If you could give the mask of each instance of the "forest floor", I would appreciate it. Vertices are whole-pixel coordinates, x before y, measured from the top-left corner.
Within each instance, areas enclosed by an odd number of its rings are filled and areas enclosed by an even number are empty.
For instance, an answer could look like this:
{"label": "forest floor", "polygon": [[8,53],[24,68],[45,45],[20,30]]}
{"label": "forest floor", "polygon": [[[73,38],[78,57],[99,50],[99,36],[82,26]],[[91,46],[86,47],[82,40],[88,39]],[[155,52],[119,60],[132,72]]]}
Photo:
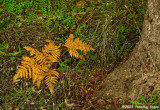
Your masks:
{"label": "forest floor", "polygon": [[[110,96],[109,97],[92,99],[92,95],[98,91],[103,83],[104,78],[118,66],[120,65],[128,59],[131,51],[138,40],[141,30],[143,19],[145,3],[139,0],[135,0],[133,4],[128,0],[127,3],[118,1],[110,2],[104,2],[101,0],[81,1],[77,2],[74,0],[66,0],[68,1],[60,0],[55,2],[43,0],[41,2],[28,0],[19,2],[7,1],[0,1],[0,77],[0,109],[9,110],[26,109],[24,110],[33,109],[39,109],[43,110],[47,109],[52,110],[60,109],[71,110],[83,110],[116,110],[120,109],[122,110],[126,107],[125,105],[133,106],[133,104],[141,104],[141,100],[134,101],[130,99],[124,100],[123,97],[117,99]],[[60,62],[52,65],[59,72],[60,76],[57,83],[54,88],[54,92],[52,95],[42,80],[39,90],[35,84],[33,84],[31,79],[18,79],[13,82],[13,78],[22,60],[22,56],[29,56],[29,53],[22,47],[29,46],[41,52],[41,48],[47,44],[43,40],[49,39],[55,42],[56,45],[63,45],[70,34],[74,34],[75,38],[80,38],[83,42],[87,42],[94,47],[95,51],[89,60],[89,57],[86,64],[79,59],[71,58],[63,46],[62,49],[64,53],[60,58]],[[95,54],[96,58],[93,57]]]}

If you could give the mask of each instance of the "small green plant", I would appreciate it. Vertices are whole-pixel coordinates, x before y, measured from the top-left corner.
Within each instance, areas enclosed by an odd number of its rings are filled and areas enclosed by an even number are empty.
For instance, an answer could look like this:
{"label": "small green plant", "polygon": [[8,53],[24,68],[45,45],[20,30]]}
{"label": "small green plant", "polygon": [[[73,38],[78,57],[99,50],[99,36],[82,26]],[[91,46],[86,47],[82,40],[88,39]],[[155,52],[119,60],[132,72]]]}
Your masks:
{"label": "small green plant", "polygon": [[[92,61],[96,61],[97,59],[95,55],[93,55],[93,51],[91,50],[87,52],[86,56],[86,60],[85,61],[81,59],[79,59],[78,63],[76,64],[80,66],[81,65],[86,64],[84,65],[92,63],[90,62]],[[84,53],[83,49],[82,51],[79,49],[77,49],[77,52],[81,55],[85,54]]]}
{"label": "small green plant", "polygon": [[30,96],[33,92],[31,88],[27,88],[26,90],[22,89],[22,87],[19,89],[14,88],[14,92],[10,92],[11,97],[12,95],[11,100],[16,101],[14,102],[20,101],[20,102],[29,97],[32,97]]}
{"label": "small green plant", "polygon": [[6,50],[8,46],[8,45],[9,44],[4,42],[0,44],[0,55],[5,55],[6,54]]}
{"label": "small green plant", "polygon": [[16,60],[19,56],[20,52],[21,54],[21,48],[19,44],[18,49],[19,49],[17,53],[17,51],[10,52],[5,56],[9,56],[11,61],[12,61]]}
{"label": "small green plant", "polygon": [[[132,100],[129,102],[133,105],[138,106],[158,106],[158,105],[160,102],[160,100],[156,100],[158,96],[158,94],[157,92],[154,96],[146,98],[143,96],[141,95],[143,94],[139,94],[139,95],[141,99],[141,101],[136,101]],[[156,108],[152,108],[152,110],[156,110]],[[142,110],[147,110],[145,109],[144,109]]]}
{"label": "small green plant", "polygon": [[11,62],[12,61],[16,60],[21,52],[21,48],[19,44],[18,49],[18,53],[17,51],[9,52],[7,51],[8,47],[8,43],[3,42],[3,43],[0,44],[0,56],[4,55],[10,57]]}
{"label": "small green plant", "polygon": [[62,72],[66,70],[67,69],[67,65],[63,62],[59,62],[60,67],[58,69],[59,72]]}

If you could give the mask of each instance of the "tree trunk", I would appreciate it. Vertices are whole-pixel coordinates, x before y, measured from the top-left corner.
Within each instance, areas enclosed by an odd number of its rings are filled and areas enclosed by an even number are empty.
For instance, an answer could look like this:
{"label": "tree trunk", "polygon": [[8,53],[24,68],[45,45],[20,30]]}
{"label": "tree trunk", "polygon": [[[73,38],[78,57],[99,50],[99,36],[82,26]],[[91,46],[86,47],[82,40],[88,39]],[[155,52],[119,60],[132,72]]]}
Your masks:
{"label": "tree trunk", "polygon": [[139,94],[146,95],[152,95],[152,96],[156,93],[160,93],[160,41],[160,0],[148,0],[148,5],[146,13],[144,19],[143,28],[141,36],[139,40],[128,60],[121,65],[118,66],[114,71],[107,75],[101,88],[98,92],[93,95],[96,97],[102,97],[111,96],[117,98],[130,98],[137,99]]}

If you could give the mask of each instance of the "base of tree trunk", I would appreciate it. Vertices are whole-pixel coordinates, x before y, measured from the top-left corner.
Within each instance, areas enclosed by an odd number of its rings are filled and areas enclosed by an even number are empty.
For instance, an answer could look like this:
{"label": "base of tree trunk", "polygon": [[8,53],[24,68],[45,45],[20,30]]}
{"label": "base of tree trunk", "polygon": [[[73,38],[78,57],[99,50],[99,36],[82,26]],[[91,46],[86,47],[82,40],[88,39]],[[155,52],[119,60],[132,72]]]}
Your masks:
{"label": "base of tree trunk", "polygon": [[141,36],[138,42],[129,58],[126,62],[121,65],[118,66],[114,71],[107,75],[101,88],[97,93],[95,93],[93,97],[104,97],[111,96],[117,98],[128,98],[137,99],[139,95],[140,94],[150,96],[152,96],[157,93],[159,94],[160,92],[160,0],[148,0],[148,6],[144,19],[143,28]]}

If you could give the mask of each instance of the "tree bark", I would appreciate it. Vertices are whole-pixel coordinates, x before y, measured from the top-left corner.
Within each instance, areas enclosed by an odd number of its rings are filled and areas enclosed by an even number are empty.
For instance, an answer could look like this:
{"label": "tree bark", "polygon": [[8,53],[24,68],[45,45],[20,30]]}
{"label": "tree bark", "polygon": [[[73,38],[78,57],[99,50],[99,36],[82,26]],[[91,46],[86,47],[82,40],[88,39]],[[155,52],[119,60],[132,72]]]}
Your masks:
{"label": "tree bark", "polygon": [[121,65],[118,66],[114,71],[107,75],[101,88],[97,93],[95,93],[93,97],[104,97],[111,96],[117,98],[130,98],[137,99],[139,94],[149,95],[153,96],[153,94],[158,93],[160,93],[160,41],[160,0],[148,0],[148,5],[146,13],[144,19],[143,28],[141,36],[132,53],[127,61]]}

